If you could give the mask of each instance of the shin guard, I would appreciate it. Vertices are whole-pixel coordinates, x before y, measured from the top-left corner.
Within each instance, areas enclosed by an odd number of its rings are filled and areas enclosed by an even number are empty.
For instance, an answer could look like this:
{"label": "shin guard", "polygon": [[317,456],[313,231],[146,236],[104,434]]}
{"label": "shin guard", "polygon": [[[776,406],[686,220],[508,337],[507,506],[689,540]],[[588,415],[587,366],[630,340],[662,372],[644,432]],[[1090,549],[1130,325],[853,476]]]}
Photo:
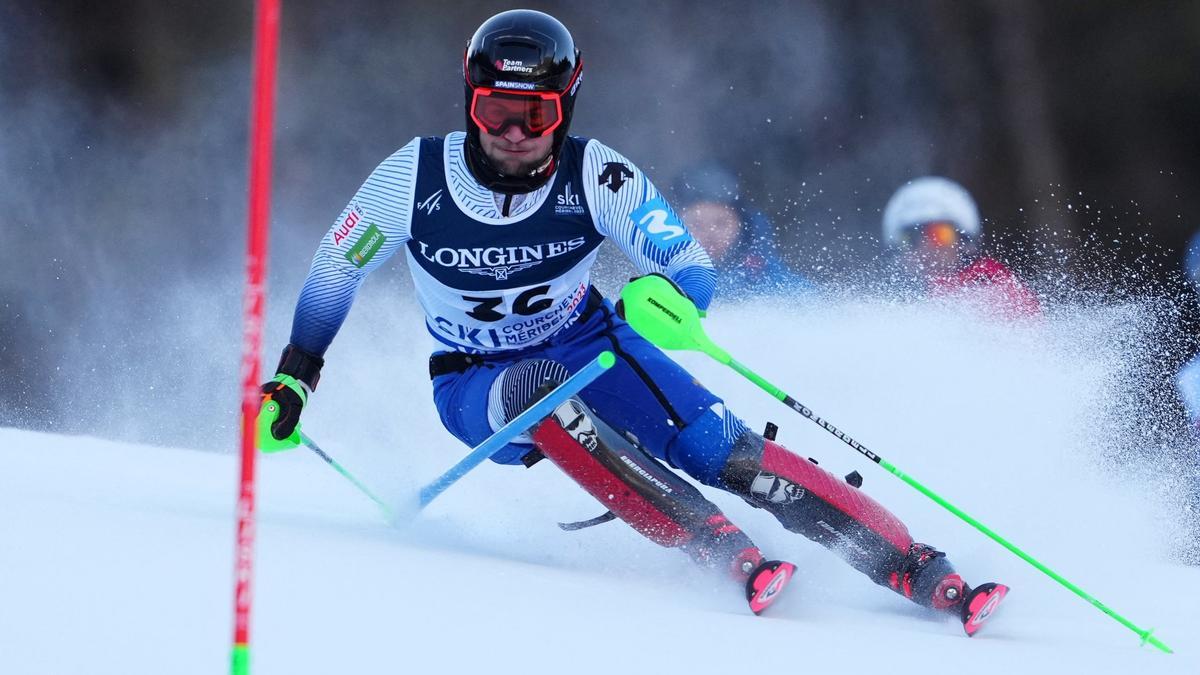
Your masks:
{"label": "shin guard", "polygon": [[[937,609],[949,609],[947,601],[961,597],[962,583],[942,554],[913,541],[905,525],[893,514],[872,498],[814,463],[753,432],[746,432],[737,442],[721,477],[722,484],[755,506],[768,510],[789,530],[803,535],[836,552],[878,584],[886,586],[919,604]],[[957,590],[947,590],[957,582]]]}
{"label": "shin guard", "polygon": [[540,452],[594,497],[605,507],[640,533],[662,546],[681,548],[699,563],[728,570],[737,579],[744,581],[763,559],[759,550],[744,532],[730,522],[718,508],[701,495],[696,488],[660,464],[649,454],[609,427],[578,400],[570,398],[534,428],[531,435]]}

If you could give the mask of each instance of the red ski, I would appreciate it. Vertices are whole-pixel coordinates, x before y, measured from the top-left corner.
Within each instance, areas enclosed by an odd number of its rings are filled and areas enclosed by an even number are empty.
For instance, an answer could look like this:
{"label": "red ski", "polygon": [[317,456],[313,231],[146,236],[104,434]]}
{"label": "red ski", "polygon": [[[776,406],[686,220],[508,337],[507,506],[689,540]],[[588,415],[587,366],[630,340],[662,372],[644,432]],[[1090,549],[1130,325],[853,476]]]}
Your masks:
{"label": "red ski", "polygon": [[791,579],[796,569],[795,565],[782,561],[764,561],[757,566],[746,581],[746,594],[751,610],[757,615],[763,612],[778,599],[782,591]]}
{"label": "red ski", "polygon": [[1006,596],[1010,588],[1004,585],[990,582],[981,585],[969,592],[962,606],[962,613],[961,617],[966,634],[970,637],[974,636],[994,613]]}

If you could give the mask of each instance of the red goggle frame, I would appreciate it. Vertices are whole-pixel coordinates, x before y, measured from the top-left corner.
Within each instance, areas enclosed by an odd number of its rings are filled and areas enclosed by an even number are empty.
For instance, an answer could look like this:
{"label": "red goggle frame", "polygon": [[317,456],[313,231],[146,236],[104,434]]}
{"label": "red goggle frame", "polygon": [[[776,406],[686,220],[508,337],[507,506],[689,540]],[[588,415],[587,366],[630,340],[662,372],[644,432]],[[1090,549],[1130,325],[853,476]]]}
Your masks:
{"label": "red goggle frame", "polygon": [[482,129],[494,136],[500,136],[510,125],[517,124],[528,137],[537,138],[553,132],[562,122],[562,94],[558,92],[525,92],[478,87],[473,92],[470,111],[471,119]]}
{"label": "red goggle frame", "polygon": [[561,92],[524,91],[472,85],[466,61],[464,57],[464,75],[473,90],[469,113],[475,124],[491,135],[500,136],[510,125],[517,124],[528,137],[537,138],[554,132],[563,122],[562,98],[576,87],[582,70],[582,59],[578,63],[569,83]]}

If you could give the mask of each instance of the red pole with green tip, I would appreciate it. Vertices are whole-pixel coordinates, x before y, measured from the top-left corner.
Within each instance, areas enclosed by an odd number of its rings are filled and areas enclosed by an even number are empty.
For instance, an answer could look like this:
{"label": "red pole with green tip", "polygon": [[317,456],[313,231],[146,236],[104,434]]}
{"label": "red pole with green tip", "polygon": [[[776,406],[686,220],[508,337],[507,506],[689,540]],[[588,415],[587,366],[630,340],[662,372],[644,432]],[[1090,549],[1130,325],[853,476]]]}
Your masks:
{"label": "red pole with green tip", "polygon": [[1153,629],[1142,629],[1034,558],[852,438],[735,359],[707,336],[700,324],[701,314],[691,301],[680,293],[664,277],[646,276],[634,280],[623,289],[621,295],[625,316],[630,325],[647,340],[664,349],[699,351],[730,367],[792,409],[838,438],[851,447],[1001,545],[1104,613],[1140,636],[1143,645],[1148,643],[1166,653],[1173,653],[1171,649],[1152,634]]}
{"label": "red pole with green tip", "polygon": [[256,11],[249,161],[249,186],[247,283],[244,300],[244,338],[241,365],[241,460],[235,557],[234,633],[231,660],[231,674],[244,675],[249,674],[249,632],[255,520],[255,456],[256,418],[259,411],[259,363],[265,302],[264,289],[269,216],[272,131],[276,64],[280,10],[280,0],[257,0]]}

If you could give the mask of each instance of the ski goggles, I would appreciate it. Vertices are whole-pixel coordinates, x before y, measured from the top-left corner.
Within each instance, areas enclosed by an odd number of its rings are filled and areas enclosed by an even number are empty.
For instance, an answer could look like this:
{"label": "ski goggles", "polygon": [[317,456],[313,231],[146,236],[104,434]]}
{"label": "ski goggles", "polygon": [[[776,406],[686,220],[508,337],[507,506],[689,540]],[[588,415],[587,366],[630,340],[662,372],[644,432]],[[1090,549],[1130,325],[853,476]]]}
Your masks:
{"label": "ski goggles", "polygon": [[528,137],[537,138],[553,132],[563,122],[562,92],[526,92],[503,90],[486,87],[476,87],[473,92],[470,110],[471,119],[490,135],[498,136],[515,123]]}
{"label": "ski goggles", "polygon": [[953,223],[945,221],[933,221],[904,228],[900,233],[900,241],[905,247],[912,248],[923,246],[933,248],[946,248],[955,246],[962,240],[963,235]]}

